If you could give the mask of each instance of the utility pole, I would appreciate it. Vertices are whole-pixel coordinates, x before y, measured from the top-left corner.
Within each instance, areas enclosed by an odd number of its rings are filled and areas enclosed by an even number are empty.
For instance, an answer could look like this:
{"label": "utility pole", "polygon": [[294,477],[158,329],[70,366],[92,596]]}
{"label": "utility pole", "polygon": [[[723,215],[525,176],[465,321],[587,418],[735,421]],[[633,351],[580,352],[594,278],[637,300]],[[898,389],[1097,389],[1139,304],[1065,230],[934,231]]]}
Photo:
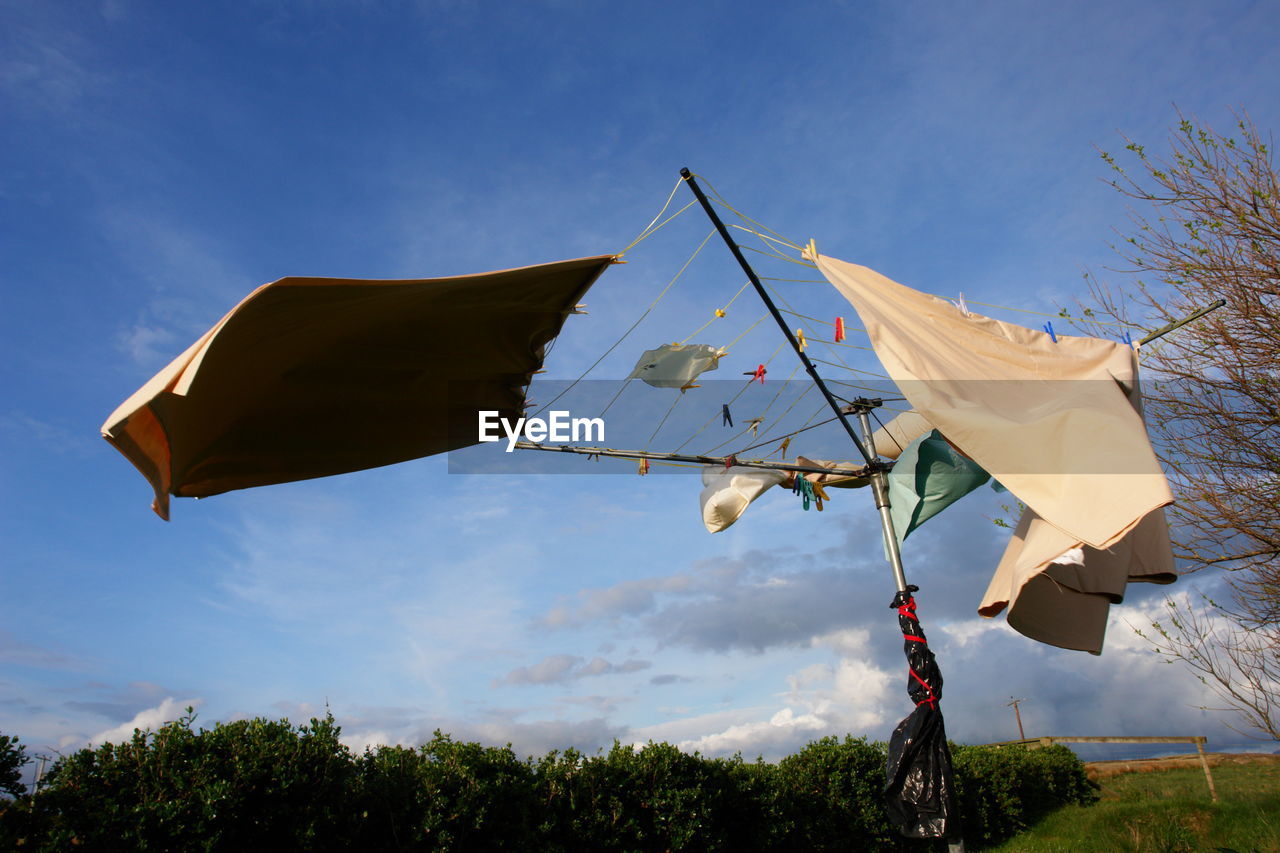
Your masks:
{"label": "utility pole", "polygon": [[1013,706],[1019,731],[1019,740],[1026,740],[1018,706],[1020,702],[1027,701],[1023,699],[1011,697],[1011,702],[1005,706]]}

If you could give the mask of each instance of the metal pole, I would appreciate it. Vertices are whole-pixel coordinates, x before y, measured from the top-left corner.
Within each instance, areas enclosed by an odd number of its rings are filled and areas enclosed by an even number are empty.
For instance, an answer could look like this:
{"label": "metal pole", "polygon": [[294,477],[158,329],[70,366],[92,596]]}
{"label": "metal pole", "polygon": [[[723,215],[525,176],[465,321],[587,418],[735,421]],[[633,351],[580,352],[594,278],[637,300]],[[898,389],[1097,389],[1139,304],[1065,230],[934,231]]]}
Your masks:
{"label": "metal pole", "polygon": [[679,173],[688,185],[759,295],[807,371],[842,424],[851,439],[869,465],[875,464],[875,454],[867,449],[856,435],[843,409],[818,374],[816,368],[801,349],[797,340],[752,268],[743,255],[688,168],[682,168]]}
{"label": "metal pole", "polygon": [[731,456],[690,456],[685,453],[666,453],[654,451],[615,450],[611,447],[583,447],[578,444],[540,444],[533,442],[516,442],[516,450],[537,450],[558,453],[577,453],[581,456],[608,456],[614,459],[648,459],[671,462],[689,462],[696,465],[717,465],[727,462],[740,467],[759,467],[766,470],[779,471],[798,471],[802,474],[831,474],[869,478],[871,470],[866,467],[819,467],[815,465],[793,465],[788,462],[773,462],[761,459],[738,460]]}
{"label": "metal pole", "polygon": [[785,463],[776,463],[763,460],[739,460],[728,457],[717,457],[659,452],[570,445],[545,445],[520,440],[513,446],[517,449],[572,453],[582,455],[630,459],[647,459],[709,465],[720,464],[730,460],[734,466],[805,473],[812,473],[869,478],[871,471],[866,468],[827,468]]}
{"label": "metal pole", "polygon": [[[841,406],[831,393],[806,355],[765,289],[699,186],[688,168],[682,168],[679,172],[690,188],[773,317],[814,382],[864,458],[870,471],[874,497],[880,514],[883,538],[899,593],[909,592],[891,516],[885,472],[886,466],[878,461],[870,428],[868,412],[880,402],[860,399],[847,409]],[[964,853],[965,847],[962,838],[947,839],[949,853]],[[847,417],[848,412],[857,413],[864,439],[859,439]]]}
{"label": "metal pole", "polygon": [[[899,544],[893,524],[887,486],[887,478],[883,466],[872,465],[871,484],[877,508],[880,516],[884,545],[890,562],[898,592],[906,592],[908,588],[900,552]],[[858,418],[864,437],[865,451],[875,456],[876,452],[868,414],[872,406],[872,402],[861,398],[854,403],[853,408]]]}
{"label": "metal pole", "polygon": [[1139,346],[1144,345],[1161,337],[1225,305],[1226,300],[1220,299],[1207,306],[1197,310],[1181,320],[1177,320],[1151,332],[1138,341]]}

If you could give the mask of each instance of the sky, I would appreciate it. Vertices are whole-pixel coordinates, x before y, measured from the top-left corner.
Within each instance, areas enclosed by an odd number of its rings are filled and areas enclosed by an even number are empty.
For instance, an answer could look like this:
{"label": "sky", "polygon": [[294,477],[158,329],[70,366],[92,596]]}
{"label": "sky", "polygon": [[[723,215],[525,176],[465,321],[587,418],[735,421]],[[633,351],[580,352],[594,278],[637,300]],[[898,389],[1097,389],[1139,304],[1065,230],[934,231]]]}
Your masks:
{"label": "sky", "polygon": [[[885,737],[911,707],[876,515],[866,493],[841,493],[819,514],[776,488],[731,529],[712,535],[701,525],[697,476],[637,476],[635,463],[549,458],[475,475],[452,454],[349,475],[175,502],[169,524],[151,514],[149,485],[98,434],[106,415],[257,285],[288,275],[407,279],[455,275],[621,251],[675,194],[669,214],[691,200],[676,176],[687,165],[738,209],[783,235],[930,292],[1004,307],[994,315],[1031,325],[1084,295],[1084,270],[1121,280],[1110,244],[1128,216],[1097,149],[1120,150],[1124,133],[1159,153],[1180,110],[1223,129],[1242,108],[1265,130],[1280,127],[1280,14],[1267,2],[949,3],[850,2],[649,4],[416,2],[5,2],[0,3],[0,631],[0,730],[51,756],[160,724],[195,706],[200,724],[259,716],[302,721],[331,709],[351,746],[424,742],[435,729],[526,753],[662,740],[708,755],[782,756],[825,734]],[[1113,619],[1101,657],[1039,645],[975,611],[1008,534],[995,524],[1009,498],[984,489],[920,529],[903,552],[944,677],[948,734],[967,744],[1015,739],[1014,696],[1029,735],[1208,735],[1211,749],[1248,749],[1191,674],[1158,658],[1136,632],[1162,610],[1162,595],[1220,591],[1222,578],[1200,574],[1169,588],[1134,586]],[[625,333],[708,234],[693,209],[631,249],[586,295],[587,314],[570,316],[529,396],[577,377]],[[694,333],[742,284],[727,251],[709,242],[652,313],[588,376],[590,393],[612,392],[644,350]],[[774,382],[796,367],[767,324],[742,334],[762,310],[749,291],[694,341],[732,348],[721,379],[768,360]],[[613,418],[645,439],[672,397],[628,390]],[[832,289],[811,282],[776,285],[823,318],[853,312]],[[666,450],[697,428],[673,421],[652,443]],[[687,406],[713,415],[723,401],[717,384]],[[813,272],[771,260],[773,277]]]}

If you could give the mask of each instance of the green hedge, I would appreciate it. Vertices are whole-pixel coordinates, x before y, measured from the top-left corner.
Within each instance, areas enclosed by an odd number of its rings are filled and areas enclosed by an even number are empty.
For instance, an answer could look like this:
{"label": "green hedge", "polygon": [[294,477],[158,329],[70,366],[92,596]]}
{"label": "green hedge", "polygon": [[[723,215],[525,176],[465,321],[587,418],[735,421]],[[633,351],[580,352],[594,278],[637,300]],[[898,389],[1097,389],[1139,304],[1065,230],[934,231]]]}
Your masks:
{"label": "green hedge", "polygon": [[[342,745],[332,717],[295,727],[286,721],[248,720],[196,731],[191,714],[154,732],[136,732],[130,742],[82,750],[58,760],[45,779],[40,794],[0,803],[0,848],[31,850],[302,850],[775,851],[918,851],[946,848],[944,844],[901,840],[888,823],[881,801],[886,746],[863,739],[824,737],[776,764],[688,755],[663,742],[636,748],[619,745],[591,757],[571,749],[523,761],[509,749],[456,741],[440,733],[420,748],[380,747],[355,755]],[[1000,842],[1062,804],[1092,802],[1097,796],[1078,759],[1064,747],[1033,749],[956,746],[955,768],[967,842],[975,849]]]}

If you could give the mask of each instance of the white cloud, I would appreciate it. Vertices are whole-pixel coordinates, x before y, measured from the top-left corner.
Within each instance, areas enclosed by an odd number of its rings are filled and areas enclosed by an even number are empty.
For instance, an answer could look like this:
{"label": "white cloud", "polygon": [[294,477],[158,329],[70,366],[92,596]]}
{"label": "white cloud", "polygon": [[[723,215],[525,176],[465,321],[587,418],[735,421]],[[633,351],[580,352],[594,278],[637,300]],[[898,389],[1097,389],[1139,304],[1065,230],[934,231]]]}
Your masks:
{"label": "white cloud", "polygon": [[777,695],[784,701],[780,706],[728,709],[670,721],[632,731],[632,735],[640,740],[656,739],[673,741],[681,750],[712,755],[725,755],[740,752],[749,757],[761,755],[772,760],[793,752],[814,739],[831,734],[861,733],[883,726],[888,719],[887,705],[891,700],[891,675],[869,660],[869,632],[865,629],[839,630],[810,640],[810,647],[834,651],[834,660],[807,664],[786,677],[787,690]]}
{"label": "white cloud", "polygon": [[532,666],[516,668],[501,679],[496,679],[493,685],[532,685],[561,684],[584,678],[604,675],[635,672],[649,668],[652,664],[648,661],[632,659],[616,664],[597,657],[582,665],[582,658],[566,654],[550,655]]}
{"label": "white cloud", "polygon": [[203,699],[198,698],[177,700],[170,697],[163,700],[158,706],[140,711],[130,721],[92,736],[88,740],[88,745],[125,742],[129,740],[136,729],[155,730],[168,722],[174,721],[185,715],[187,707],[198,707],[203,704]]}

